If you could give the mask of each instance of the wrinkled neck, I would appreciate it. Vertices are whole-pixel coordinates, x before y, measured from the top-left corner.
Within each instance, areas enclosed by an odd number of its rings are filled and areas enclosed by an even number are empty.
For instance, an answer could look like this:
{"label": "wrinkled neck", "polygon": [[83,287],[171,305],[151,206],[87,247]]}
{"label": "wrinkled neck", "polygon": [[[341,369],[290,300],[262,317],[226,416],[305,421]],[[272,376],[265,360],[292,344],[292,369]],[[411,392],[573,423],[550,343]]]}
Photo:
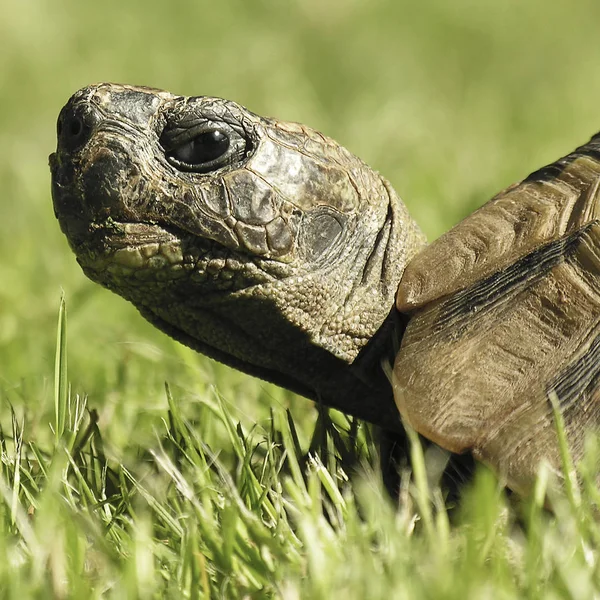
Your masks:
{"label": "wrinkled neck", "polygon": [[[378,231],[358,249],[346,269],[346,288],[329,284],[331,290],[338,290],[338,296],[329,298],[329,304],[338,307],[334,315],[322,321],[322,312],[314,316],[314,322],[308,336],[311,348],[302,357],[296,373],[291,374],[302,381],[309,381],[316,400],[389,429],[400,428],[400,422],[391,391],[391,385],[384,372],[382,360],[392,366],[408,319],[395,310],[395,299],[400,280],[408,261],[425,246],[425,238],[392,188],[384,181],[388,201],[386,214]],[[329,282],[321,282],[315,274],[315,286],[326,287]]]}
{"label": "wrinkled neck", "polygon": [[312,275],[313,285],[329,294],[328,305],[334,308],[333,313],[315,311],[311,328],[314,342],[348,364],[352,364],[372,338],[380,331],[395,304],[397,290],[406,266],[413,256],[426,245],[424,236],[395,192],[386,181],[382,179],[384,196],[379,199],[378,207],[383,213],[378,228],[361,239],[362,231],[357,231],[351,256],[346,257],[344,268],[338,268],[334,274],[324,276],[318,273]]}
{"label": "wrinkled neck", "polygon": [[316,399],[322,401],[325,405],[330,406],[379,426],[390,431],[403,431],[398,411],[393,398],[391,383],[386,372],[386,364],[391,369],[408,319],[392,308],[385,320],[351,363],[340,361],[338,368],[329,372],[323,372],[323,376],[316,384]]}

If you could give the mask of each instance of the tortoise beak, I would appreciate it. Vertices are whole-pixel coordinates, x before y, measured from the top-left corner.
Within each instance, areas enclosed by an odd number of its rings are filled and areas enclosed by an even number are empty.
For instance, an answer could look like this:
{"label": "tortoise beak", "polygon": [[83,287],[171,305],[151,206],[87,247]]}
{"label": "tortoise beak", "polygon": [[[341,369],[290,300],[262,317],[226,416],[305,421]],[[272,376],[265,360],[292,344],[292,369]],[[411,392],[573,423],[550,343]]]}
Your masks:
{"label": "tortoise beak", "polygon": [[129,180],[136,175],[135,154],[126,140],[125,132],[134,132],[142,136],[151,129],[150,123],[156,114],[160,99],[144,91],[133,90],[124,86],[102,84],[83,88],[74,94],[60,112],[57,123],[57,149],[49,158],[52,182],[52,196],[55,215],[74,249],[88,237],[90,225],[110,217],[127,219],[128,211],[118,183]]}
{"label": "tortoise beak", "polygon": [[54,211],[63,231],[68,237],[70,241],[74,241],[86,233],[91,216],[85,209],[81,196],[78,192],[77,169],[81,156],[81,152],[92,138],[95,130],[102,119],[100,112],[91,104],[86,96],[79,93],[73,95],[60,112],[57,123],[57,150],[49,156],[49,162],[51,173],[51,189]]}

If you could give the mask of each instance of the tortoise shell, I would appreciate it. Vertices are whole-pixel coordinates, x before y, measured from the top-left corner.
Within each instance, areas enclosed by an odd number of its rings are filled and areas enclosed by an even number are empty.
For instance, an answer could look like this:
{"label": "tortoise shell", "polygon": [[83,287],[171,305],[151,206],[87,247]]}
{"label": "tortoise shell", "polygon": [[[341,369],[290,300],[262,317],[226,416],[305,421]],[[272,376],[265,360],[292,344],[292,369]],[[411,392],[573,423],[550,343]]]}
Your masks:
{"label": "tortoise shell", "polygon": [[542,459],[555,468],[560,464],[552,401],[554,397],[563,415],[571,452],[576,460],[582,456],[586,432],[600,429],[600,223],[597,219],[600,208],[600,137],[595,137],[587,144],[501,193],[425,249],[406,267],[397,296],[397,309],[412,315],[394,366],[394,396],[402,416],[419,432],[453,452],[472,451],[475,457],[494,466],[515,490],[525,491],[530,485]]}

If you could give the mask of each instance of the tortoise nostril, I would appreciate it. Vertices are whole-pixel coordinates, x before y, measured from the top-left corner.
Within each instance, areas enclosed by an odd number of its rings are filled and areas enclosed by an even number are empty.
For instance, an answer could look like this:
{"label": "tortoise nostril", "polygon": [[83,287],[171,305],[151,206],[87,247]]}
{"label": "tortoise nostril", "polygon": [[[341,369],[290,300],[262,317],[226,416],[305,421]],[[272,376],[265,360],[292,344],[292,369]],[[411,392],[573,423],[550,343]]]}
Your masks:
{"label": "tortoise nostril", "polygon": [[71,152],[77,150],[89,140],[94,126],[98,120],[92,112],[84,106],[68,106],[60,114],[57,124],[57,132],[59,148]]}
{"label": "tortoise nostril", "polygon": [[76,138],[80,135],[83,129],[83,126],[81,122],[78,118],[73,118],[69,124],[69,130],[68,132],[71,137]]}

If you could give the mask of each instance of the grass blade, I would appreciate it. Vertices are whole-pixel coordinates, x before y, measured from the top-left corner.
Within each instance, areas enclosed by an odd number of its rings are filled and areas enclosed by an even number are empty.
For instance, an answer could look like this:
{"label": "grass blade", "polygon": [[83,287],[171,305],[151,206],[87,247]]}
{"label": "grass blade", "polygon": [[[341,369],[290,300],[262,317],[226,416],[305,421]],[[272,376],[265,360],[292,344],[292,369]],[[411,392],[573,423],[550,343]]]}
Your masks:
{"label": "grass blade", "polygon": [[57,331],[55,362],[54,385],[55,433],[55,440],[57,446],[64,435],[68,403],[67,359],[67,340],[66,336],[67,322],[65,298],[63,293],[60,300]]}

